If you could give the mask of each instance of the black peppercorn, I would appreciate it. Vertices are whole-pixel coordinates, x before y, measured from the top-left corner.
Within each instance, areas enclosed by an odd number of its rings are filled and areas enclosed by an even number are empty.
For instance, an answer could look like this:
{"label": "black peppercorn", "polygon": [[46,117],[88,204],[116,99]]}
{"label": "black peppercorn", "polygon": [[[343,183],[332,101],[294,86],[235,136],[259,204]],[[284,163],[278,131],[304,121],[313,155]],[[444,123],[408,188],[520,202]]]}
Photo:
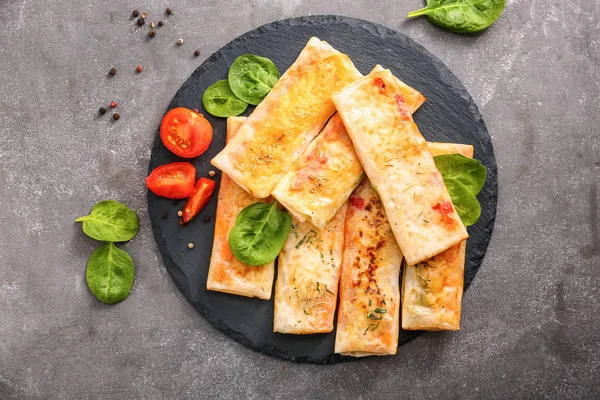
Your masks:
{"label": "black peppercorn", "polygon": [[118,113],[114,113],[113,115],[113,119],[116,120],[118,120],[120,118],[120,114]]}
{"label": "black peppercorn", "polygon": [[196,51],[195,49],[194,56],[198,57],[199,56],[200,56],[201,53],[199,49],[197,49]]}
{"label": "black peppercorn", "polygon": [[163,25],[163,22],[162,21],[158,21],[157,25],[160,27],[164,26]]}
{"label": "black peppercorn", "polygon": [[138,17],[139,15],[139,11],[137,10],[133,10],[132,14],[134,18],[135,17]]}
{"label": "black peppercorn", "polygon": [[114,76],[116,73],[117,72],[115,68],[111,68],[109,71],[109,75]]}
{"label": "black peppercorn", "polygon": [[141,26],[145,24],[145,20],[143,18],[139,18],[137,21],[138,25]]}
{"label": "black peppercorn", "polygon": [[205,223],[209,223],[211,221],[211,217],[207,215],[208,216],[205,216],[203,220]]}
{"label": "black peppercorn", "polygon": [[99,113],[100,115],[104,115],[107,111],[108,110],[104,107],[100,107],[99,109]]}
{"label": "black peppercorn", "polygon": [[167,8],[166,10],[166,14],[168,15],[172,15],[173,12],[171,8]]}

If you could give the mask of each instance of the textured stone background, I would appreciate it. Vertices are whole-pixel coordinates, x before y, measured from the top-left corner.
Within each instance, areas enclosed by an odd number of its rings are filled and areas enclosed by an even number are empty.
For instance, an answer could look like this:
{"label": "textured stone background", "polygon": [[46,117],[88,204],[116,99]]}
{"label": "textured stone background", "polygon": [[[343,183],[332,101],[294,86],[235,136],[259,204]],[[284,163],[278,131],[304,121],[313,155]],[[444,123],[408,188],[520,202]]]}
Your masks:
{"label": "textured stone background", "polygon": [[[600,6],[596,0],[553,2],[545,0],[510,0],[501,19],[489,30],[477,36],[458,36],[434,27],[424,19],[406,21],[405,13],[422,5],[422,1],[351,1],[253,0],[146,2],[92,0],[88,2],[0,0],[0,199],[0,398],[309,398],[598,398],[600,394],[600,221],[598,215],[600,200]],[[270,358],[244,348],[214,329],[189,305],[166,273],[150,230],[144,185],[153,134],[171,97],[202,60],[240,34],[268,22],[289,17],[318,14],[338,14],[368,19],[406,33],[442,59],[462,80],[480,108],[493,139],[499,168],[500,194],[496,226],[486,259],[463,301],[462,332],[429,333],[401,348],[397,356],[326,366],[296,364]],[[92,298],[85,283],[85,264],[97,243],[83,235],[74,218],[87,213],[96,201],[112,197],[131,205],[142,218],[139,235],[124,247],[136,262],[136,282],[127,301],[109,308]],[[153,21],[160,15],[168,24],[149,42],[128,17],[134,8],[147,11]],[[97,109],[114,98],[123,117],[116,123],[96,116]],[[176,11],[169,19],[161,15],[168,5]],[[105,75],[112,65],[120,71],[113,79]],[[133,68],[141,63],[146,70],[137,76]],[[198,59],[191,55],[196,47],[203,51]],[[180,48],[174,44],[179,36],[186,41]]]}

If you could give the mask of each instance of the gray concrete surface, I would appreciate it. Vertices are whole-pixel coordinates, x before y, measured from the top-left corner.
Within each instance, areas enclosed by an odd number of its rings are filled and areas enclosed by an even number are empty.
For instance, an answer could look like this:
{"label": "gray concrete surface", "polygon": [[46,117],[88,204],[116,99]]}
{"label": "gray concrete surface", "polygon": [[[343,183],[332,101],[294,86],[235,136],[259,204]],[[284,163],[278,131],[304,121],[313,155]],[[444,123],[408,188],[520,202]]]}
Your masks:
{"label": "gray concrete surface", "polygon": [[[425,19],[406,21],[405,13],[422,5],[422,1],[353,1],[253,0],[150,2],[116,1],[2,0],[0,6],[0,256],[0,398],[249,398],[600,398],[600,218],[600,6],[596,0],[549,2],[545,0],[510,0],[502,17],[489,31],[477,36],[457,36],[434,27]],[[144,183],[153,135],[171,97],[202,60],[238,35],[267,22],[289,17],[324,13],[366,18],[406,33],[442,59],[458,75],[477,102],[493,138],[499,169],[498,220],[487,256],[463,302],[462,332],[430,333],[400,348],[399,355],[330,366],[302,365],[263,356],[233,342],[206,322],[185,300],[166,273],[150,230]],[[131,205],[141,217],[140,235],[124,246],[136,263],[136,281],[127,301],[109,308],[92,298],[85,283],[85,264],[96,243],[83,235],[74,218],[86,214],[96,201],[112,197]],[[147,41],[128,18],[134,7],[148,11],[152,20],[169,5],[176,13],[152,41]],[[123,117],[117,123],[96,117],[96,110],[114,98]],[[112,80],[105,76],[112,65],[120,71]],[[146,67],[143,75],[133,73],[139,63]],[[198,59],[191,57],[195,47],[203,51]],[[185,39],[183,47],[174,46],[178,37]]]}

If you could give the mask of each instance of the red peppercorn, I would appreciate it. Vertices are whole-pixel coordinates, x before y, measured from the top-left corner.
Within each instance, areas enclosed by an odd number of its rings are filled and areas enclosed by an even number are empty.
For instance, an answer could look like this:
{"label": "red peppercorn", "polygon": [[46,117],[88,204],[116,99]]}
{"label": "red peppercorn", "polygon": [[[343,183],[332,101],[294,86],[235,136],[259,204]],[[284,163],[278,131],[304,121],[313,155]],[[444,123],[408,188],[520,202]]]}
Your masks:
{"label": "red peppercorn", "polygon": [[136,68],[136,72],[139,73],[141,73],[143,70],[142,66],[140,65],[139,64]]}
{"label": "red peppercorn", "polygon": [[117,104],[115,101],[111,101],[110,103],[110,107],[112,108],[116,108]]}

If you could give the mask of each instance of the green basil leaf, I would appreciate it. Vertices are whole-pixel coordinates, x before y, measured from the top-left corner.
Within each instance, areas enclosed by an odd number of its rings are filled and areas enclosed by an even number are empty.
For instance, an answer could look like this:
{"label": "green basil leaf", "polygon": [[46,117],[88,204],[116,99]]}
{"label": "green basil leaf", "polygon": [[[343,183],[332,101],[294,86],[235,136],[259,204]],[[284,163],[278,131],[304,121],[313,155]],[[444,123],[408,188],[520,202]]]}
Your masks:
{"label": "green basil leaf", "polygon": [[137,234],[139,227],[139,221],[135,212],[125,205],[119,202],[112,200],[106,200],[96,204],[89,215],[78,218],[75,222],[83,222],[83,231],[90,237],[99,241],[114,242],[121,242],[130,240]]}
{"label": "green basil leaf", "polygon": [[202,97],[202,104],[207,112],[214,116],[221,117],[227,117],[239,115],[245,111],[248,105],[245,101],[239,99],[232,91],[227,80],[220,80],[208,87],[205,91]]}
{"label": "green basil leaf", "polygon": [[443,177],[443,179],[452,200],[453,205],[462,221],[465,226],[470,226],[476,223],[480,216],[481,212],[480,204],[475,196],[466,186],[456,179]]}
{"label": "green basil leaf", "polygon": [[481,191],[486,179],[486,169],[480,161],[466,157],[460,154],[448,154],[434,157],[434,161],[437,168],[442,174],[444,178],[452,178],[457,180],[467,187],[475,196]]}
{"label": "green basil leaf", "polygon": [[234,256],[243,263],[256,266],[265,264],[274,260],[280,252],[286,242],[291,226],[291,216],[284,210],[279,210],[277,201],[273,201],[270,205],[260,202],[251,205],[243,209],[237,217],[236,222],[229,235],[229,245]]}
{"label": "green basil leaf", "polygon": [[111,241],[93,252],[87,264],[86,279],[89,288],[92,294],[100,301],[107,304],[114,304],[122,301],[128,297],[134,281],[134,265],[130,256],[125,251],[118,249]]}
{"label": "green basil leaf", "polygon": [[409,18],[415,17],[423,15],[427,15],[430,21],[436,25],[458,33],[474,33],[485,29],[497,20],[505,8],[506,0],[427,0],[427,6],[421,9],[412,12],[408,14]]}
{"label": "green basil leaf", "polygon": [[280,77],[280,73],[274,63],[270,59],[250,54],[244,54],[236,59],[230,67],[228,75],[229,84],[233,93],[242,100],[253,105],[258,105],[271,90]]}

